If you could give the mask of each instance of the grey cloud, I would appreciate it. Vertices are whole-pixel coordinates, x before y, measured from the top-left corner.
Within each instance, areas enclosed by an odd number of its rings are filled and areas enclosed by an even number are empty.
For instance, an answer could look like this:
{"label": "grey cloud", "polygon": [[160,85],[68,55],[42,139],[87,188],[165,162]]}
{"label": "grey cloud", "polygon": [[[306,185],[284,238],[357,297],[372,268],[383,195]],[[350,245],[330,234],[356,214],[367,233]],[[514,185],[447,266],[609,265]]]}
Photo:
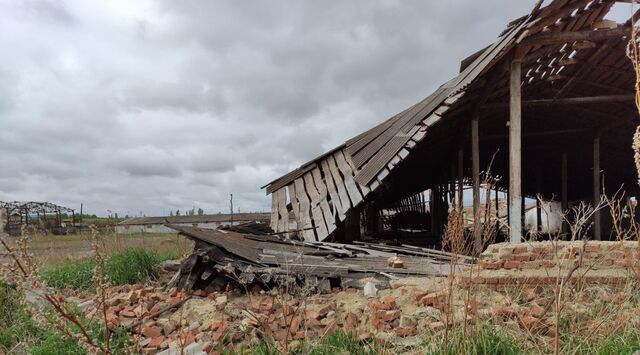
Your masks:
{"label": "grey cloud", "polygon": [[534,1],[489,0],[482,2],[467,0],[401,2],[392,0],[320,1],[187,1],[155,0],[129,2],[26,1],[0,3],[0,32],[10,35],[0,37],[0,93],[0,200],[50,200],[77,208],[82,201],[89,212],[154,215],[197,206],[208,212],[227,211],[230,192],[242,210],[269,210],[270,202],[259,187],[414,103],[455,74],[461,59],[492,42],[508,21],[531,10]]}

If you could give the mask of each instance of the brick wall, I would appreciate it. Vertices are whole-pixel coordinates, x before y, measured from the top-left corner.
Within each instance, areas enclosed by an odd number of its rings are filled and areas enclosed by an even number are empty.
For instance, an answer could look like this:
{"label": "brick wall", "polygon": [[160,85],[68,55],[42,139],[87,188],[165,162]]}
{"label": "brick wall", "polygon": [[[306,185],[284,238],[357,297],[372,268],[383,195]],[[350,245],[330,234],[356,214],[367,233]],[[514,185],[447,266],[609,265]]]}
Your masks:
{"label": "brick wall", "polygon": [[567,242],[562,241],[557,243],[547,242],[537,242],[516,244],[508,243],[502,243],[490,245],[480,258],[479,265],[481,270],[535,270],[562,267],[572,267],[582,254],[583,267],[596,270],[607,269],[617,269],[634,267],[639,260],[638,247],[638,242],[634,241],[621,242],[599,241],[589,241],[583,249],[583,241]]}

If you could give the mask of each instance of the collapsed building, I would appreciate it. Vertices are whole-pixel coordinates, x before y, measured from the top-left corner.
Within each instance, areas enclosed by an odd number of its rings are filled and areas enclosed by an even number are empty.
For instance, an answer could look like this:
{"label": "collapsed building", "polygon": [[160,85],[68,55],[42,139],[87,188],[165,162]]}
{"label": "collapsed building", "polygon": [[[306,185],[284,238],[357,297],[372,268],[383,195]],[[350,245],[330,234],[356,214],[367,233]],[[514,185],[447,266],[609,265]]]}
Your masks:
{"label": "collapsed building", "polygon": [[[461,61],[460,73],[416,104],[264,186],[272,198],[271,233],[253,232],[251,226],[207,230],[185,226],[169,226],[195,241],[195,252],[182,265],[173,282],[186,287],[201,287],[228,282],[267,284],[278,278],[318,279],[333,286],[374,279],[390,280],[411,275],[445,275],[478,259],[459,255],[460,250],[442,250],[450,211],[464,211],[465,245],[477,257],[491,241],[520,243],[534,234],[536,238],[567,238],[571,207],[587,204],[599,205],[602,197],[624,189],[629,200],[639,192],[631,147],[638,114],[635,104],[634,69],[626,54],[634,21],[640,18],[640,10],[624,23],[617,23],[605,17],[617,2],[612,0],[554,0],[543,6],[539,0],[530,13],[509,23],[496,42]],[[528,252],[528,248],[505,245],[479,259],[481,269],[490,273],[501,268],[511,271],[524,267],[537,269],[551,262],[522,255],[531,265],[523,265],[511,259],[511,253]],[[611,220],[601,209],[595,211],[583,237],[602,241],[610,238]],[[554,258],[552,247],[534,247],[536,258]],[[573,258],[587,251],[584,246],[566,244],[567,254]],[[464,206],[466,190],[471,190],[472,206]],[[497,279],[490,275],[487,282]]]}
{"label": "collapsed building", "polygon": [[4,231],[10,235],[21,235],[26,227],[43,232],[61,235],[75,232],[76,228],[75,223],[75,210],[70,208],[58,205],[48,202],[21,202],[17,201],[9,202],[4,202],[0,201],[0,231]]}
{"label": "collapsed building", "polygon": [[[545,6],[539,1],[530,13],[511,22],[494,43],[461,61],[460,73],[421,101],[266,185],[266,192],[272,196],[271,226],[278,233],[296,233],[305,241],[333,241],[348,242],[365,238],[403,238],[411,243],[439,246],[447,221],[450,206],[462,203],[467,185],[472,189],[473,215],[478,216],[482,204],[499,203],[498,193],[506,196],[506,228],[497,227],[498,238],[520,243],[526,236],[523,226],[525,198],[535,202],[538,195],[547,201],[557,200],[563,212],[582,200],[597,206],[603,194],[611,194],[623,186],[627,197],[635,195],[638,189],[631,145],[638,114],[634,101],[635,71],[626,53],[634,21],[640,17],[638,11],[626,23],[617,23],[605,17],[618,1],[553,0]],[[605,212],[595,211],[591,239],[608,239],[611,224]],[[492,223],[501,216],[475,219],[470,238],[477,252],[483,250],[479,222]],[[543,208],[539,201],[536,206],[537,230],[541,230]],[[297,223],[293,230],[287,222],[291,212]],[[499,214],[500,207],[485,209]]]}

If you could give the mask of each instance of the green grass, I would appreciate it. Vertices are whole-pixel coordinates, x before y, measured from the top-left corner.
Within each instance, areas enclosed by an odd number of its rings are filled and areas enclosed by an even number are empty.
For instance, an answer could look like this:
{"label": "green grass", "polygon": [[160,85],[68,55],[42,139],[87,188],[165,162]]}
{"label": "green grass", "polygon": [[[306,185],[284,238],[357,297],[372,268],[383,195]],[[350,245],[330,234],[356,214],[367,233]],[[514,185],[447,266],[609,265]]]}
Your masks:
{"label": "green grass", "polygon": [[[160,256],[142,249],[134,248],[129,248],[111,256],[106,263],[104,272],[110,284],[117,285],[140,283],[147,281],[148,279],[157,277],[158,273],[158,266],[162,261],[169,260],[175,256],[169,255]],[[50,286],[59,289],[61,289],[69,285],[82,290],[91,290],[95,288],[92,279],[94,270],[97,264],[95,260],[89,260],[85,261],[76,261],[54,266],[45,267],[41,270],[40,274],[43,280]]]}
{"label": "green grass", "polygon": [[27,342],[37,337],[40,330],[38,326],[27,313],[23,305],[21,304],[22,298],[14,286],[5,283],[0,280],[0,353],[9,349],[21,342]]}
{"label": "green grass", "polygon": [[519,343],[496,330],[492,328],[485,328],[472,335],[464,336],[462,332],[456,332],[452,333],[447,341],[438,344],[426,353],[430,355],[452,355],[463,354],[486,355],[506,355],[525,354],[524,350]]}
{"label": "green grass", "polygon": [[[338,330],[321,339],[317,344],[311,344],[303,341],[297,349],[291,349],[289,354],[296,355],[328,355],[339,354],[362,355],[374,355],[383,353],[383,348],[373,341],[360,341],[351,334]],[[250,351],[242,350],[238,352],[230,352],[225,349],[221,352],[226,355],[236,354],[249,355],[284,355],[284,353],[278,350],[273,346],[263,341],[253,347]]]}
{"label": "green grass", "polygon": [[65,288],[67,285],[71,285],[78,289],[85,290],[89,290],[94,288],[92,277],[96,264],[95,260],[91,260],[85,261],[70,262],[62,265],[46,267],[40,270],[40,277],[51,287],[59,289]]}
{"label": "green grass", "polygon": [[560,352],[569,351],[573,354],[582,355],[592,354],[597,355],[620,354],[633,354],[640,349],[640,339],[638,333],[632,330],[626,332],[605,336],[597,334],[587,337],[577,335],[569,334],[561,337]]}
{"label": "green grass", "polygon": [[[85,350],[79,346],[75,340],[69,338],[56,330],[44,329],[35,322],[27,313],[25,307],[22,303],[23,296],[12,286],[0,281],[0,353],[7,353],[18,344],[27,344],[29,348],[29,353],[36,355],[49,355],[66,354],[77,355],[86,354]],[[112,334],[110,343],[112,352],[116,354],[125,353],[130,341],[129,335],[122,328],[116,328]],[[88,322],[78,313],[78,317],[83,323],[94,340],[105,345],[103,326],[97,322]],[[69,328],[77,333],[78,329]]]}

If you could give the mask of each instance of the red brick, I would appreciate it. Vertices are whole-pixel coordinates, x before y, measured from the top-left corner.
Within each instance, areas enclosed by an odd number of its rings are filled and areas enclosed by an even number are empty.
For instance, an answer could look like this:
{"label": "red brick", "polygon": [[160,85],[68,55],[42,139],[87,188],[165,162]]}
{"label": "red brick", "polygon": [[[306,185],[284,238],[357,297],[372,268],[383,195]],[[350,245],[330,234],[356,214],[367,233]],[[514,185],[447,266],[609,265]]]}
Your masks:
{"label": "red brick", "polygon": [[332,302],[325,305],[318,310],[319,315],[321,318],[326,316],[328,312],[335,310],[336,308],[336,303],[334,302]]}
{"label": "red brick", "polygon": [[519,269],[520,267],[520,262],[514,261],[505,261],[503,267],[505,269]]}
{"label": "red brick", "polygon": [[196,338],[194,334],[189,332],[189,333],[182,334],[180,337],[182,340],[182,344],[186,345],[185,346],[190,344],[196,341]]}
{"label": "red brick", "polygon": [[224,332],[220,331],[217,331],[212,334],[212,340],[216,342],[220,342],[224,335]]}
{"label": "red brick", "polygon": [[535,254],[542,254],[553,253],[554,250],[553,247],[533,247],[532,252]]}
{"label": "red brick", "polygon": [[293,319],[291,321],[289,328],[289,332],[293,334],[294,334],[299,331],[300,327],[301,321],[300,317],[293,317]]}
{"label": "red brick", "polygon": [[520,323],[523,328],[533,333],[546,333],[547,326],[542,322],[538,319],[531,316],[525,315],[520,319]]}
{"label": "red brick", "polygon": [[513,258],[514,261],[522,262],[526,262],[530,260],[531,258],[531,256],[529,255],[524,254],[520,255],[514,255]]}
{"label": "red brick", "polygon": [[599,245],[587,244],[585,247],[585,251],[588,252],[600,253],[601,251],[601,249]]}
{"label": "red brick", "polygon": [[380,300],[373,298],[369,303],[369,307],[375,310],[389,310],[393,308],[388,305],[384,304],[385,303],[378,301]]}
{"label": "red brick", "polygon": [[518,316],[518,312],[514,307],[510,306],[497,306],[493,308],[493,312],[496,317],[505,318],[514,318]]}
{"label": "red brick", "polygon": [[412,290],[412,295],[415,301],[418,301],[425,296],[430,293],[432,292],[428,291],[419,291],[415,289]]}
{"label": "red brick", "polygon": [[537,318],[541,318],[546,314],[545,309],[536,303],[533,303],[529,308],[529,312],[533,317]]}
{"label": "red brick", "polygon": [[402,327],[395,329],[395,332],[396,336],[400,337],[404,337],[415,336],[417,333],[417,331],[415,327]]}
{"label": "red brick", "polygon": [[119,315],[123,317],[131,318],[135,318],[136,316],[135,312],[134,311],[129,309],[125,309],[125,310],[120,311]]}
{"label": "red brick", "polygon": [[480,263],[480,268],[490,270],[496,270],[500,268],[501,266],[501,262],[495,262],[491,261],[481,260]]}
{"label": "red brick", "polygon": [[160,327],[154,326],[142,326],[141,330],[141,334],[148,338],[154,338],[158,337],[162,335],[162,331]]}
{"label": "red brick", "polygon": [[157,337],[154,337],[151,341],[147,346],[151,348],[156,348],[160,346],[165,339],[165,337],[161,335]]}
{"label": "red brick", "polygon": [[397,310],[393,311],[377,311],[374,316],[377,319],[381,320],[385,322],[389,322],[394,321],[394,320],[399,318],[401,314],[401,310]]}
{"label": "red brick", "polygon": [[306,313],[306,319],[309,320],[313,319],[316,320],[320,319],[320,315],[318,311],[311,310],[307,310]]}
{"label": "red brick", "polygon": [[513,247],[512,253],[514,254],[518,254],[527,253],[528,251],[528,247],[526,246],[521,246],[519,247]]}
{"label": "red brick", "polygon": [[395,298],[390,293],[382,298],[382,302],[386,305],[391,309],[395,308],[396,304]]}
{"label": "red brick", "polygon": [[420,299],[419,303],[425,306],[430,306],[428,305],[434,306],[446,300],[446,293],[443,291],[438,291],[440,292],[436,292],[426,295]]}
{"label": "red brick", "polygon": [[352,312],[348,312],[346,316],[344,326],[346,332],[354,331],[357,327],[358,323],[358,319],[356,314]]}

